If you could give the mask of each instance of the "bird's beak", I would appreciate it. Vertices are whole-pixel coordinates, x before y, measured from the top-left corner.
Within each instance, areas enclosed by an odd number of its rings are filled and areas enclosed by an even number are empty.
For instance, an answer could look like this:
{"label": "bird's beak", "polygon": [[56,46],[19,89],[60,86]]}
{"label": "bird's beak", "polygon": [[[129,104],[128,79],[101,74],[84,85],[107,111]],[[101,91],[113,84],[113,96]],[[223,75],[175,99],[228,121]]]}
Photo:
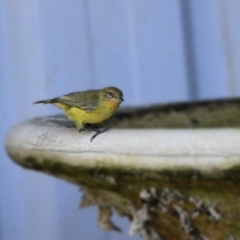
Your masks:
{"label": "bird's beak", "polygon": [[119,99],[123,102],[124,101],[123,97],[119,97]]}

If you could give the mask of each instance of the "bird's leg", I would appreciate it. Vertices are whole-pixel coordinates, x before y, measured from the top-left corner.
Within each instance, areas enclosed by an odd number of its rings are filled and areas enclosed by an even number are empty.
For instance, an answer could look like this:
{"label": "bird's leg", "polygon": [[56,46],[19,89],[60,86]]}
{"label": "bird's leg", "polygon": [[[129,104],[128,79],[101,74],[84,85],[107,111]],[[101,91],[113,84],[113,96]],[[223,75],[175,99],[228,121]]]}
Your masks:
{"label": "bird's leg", "polygon": [[91,141],[93,141],[98,135],[107,131],[107,128],[97,128],[90,124],[85,124],[80,130],[79,128],[79,132],[82,132],[86,130],[91,131],[97,132],[91,137]]}
{"label": "bird's leg", "polygon": [[107,131],[107,128],[102,128],[100,129],[91,129],[91,131],[95,131],[96,132],[91,138],[91,143],[98,135]]}

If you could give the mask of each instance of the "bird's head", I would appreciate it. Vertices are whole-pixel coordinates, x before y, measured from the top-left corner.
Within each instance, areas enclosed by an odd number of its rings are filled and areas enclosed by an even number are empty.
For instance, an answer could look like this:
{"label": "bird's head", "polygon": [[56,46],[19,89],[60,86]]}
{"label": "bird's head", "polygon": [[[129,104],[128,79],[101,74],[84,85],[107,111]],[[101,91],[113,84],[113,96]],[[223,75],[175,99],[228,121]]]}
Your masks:
{"label": "bird's head", "polygon": [[124,102],[123,95],[123,94],[121,90],[115,87],[108,87],[101,90],[101,96],[100,96],[102,100],[107,101],[114,101],[119,103],[120,104],[123,100]]}

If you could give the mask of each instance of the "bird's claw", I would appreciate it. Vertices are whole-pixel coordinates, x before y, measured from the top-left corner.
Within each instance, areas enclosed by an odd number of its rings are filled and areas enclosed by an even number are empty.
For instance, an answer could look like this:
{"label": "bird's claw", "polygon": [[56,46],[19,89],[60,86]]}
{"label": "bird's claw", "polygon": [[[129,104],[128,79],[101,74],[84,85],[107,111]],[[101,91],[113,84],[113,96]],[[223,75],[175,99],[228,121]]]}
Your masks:
{"label": "bird's claw", "polygon": [[98,135],[107,131],[107,128],[104,128],[100,129],[91,130],[97,132],[92,136],[90,140],[91,140],[91,143]]}
{"label": "bird's claw", "polygon": [[80,129],[79,128],[79,132],[82,132],[86,130],[91,131],[97,132],[91,137],[90,141],[91,139],[91,143],[98,135],[107,131],[107,128],[102,128],[100,129],[96,128],[93,126],[89,124],[87,124],[85,125]]}

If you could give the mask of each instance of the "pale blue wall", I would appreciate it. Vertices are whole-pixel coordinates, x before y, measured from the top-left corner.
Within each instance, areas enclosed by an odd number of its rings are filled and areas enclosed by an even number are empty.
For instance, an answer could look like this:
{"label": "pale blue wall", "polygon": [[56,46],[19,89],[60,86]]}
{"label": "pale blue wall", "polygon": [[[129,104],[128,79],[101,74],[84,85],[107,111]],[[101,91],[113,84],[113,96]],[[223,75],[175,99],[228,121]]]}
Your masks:
{"label": "pale blue wall", "polygon": [[222,97],[240,96],[240,0],[71,0],[0,0],[0,100],[1,104],[0,153],[0,240],[51,240],[80,239],[79,235],[84,232],[85,239],[96,239],[109,240],[126,239],[127,222],[122,223],[125,227],[125,236],[105,232],[95,227],[96,217],[94,210],[79,212],[77,208],[80,196],[77,188],[66,183],[38,173],[24,170],[11,162],[4,151],[4,137],[10,127],[22,120],[37,116],[60,112],[53,107],[31,105],[34,101],[74,91],[113,85],[123,89],[126,106],[130,105]]}

